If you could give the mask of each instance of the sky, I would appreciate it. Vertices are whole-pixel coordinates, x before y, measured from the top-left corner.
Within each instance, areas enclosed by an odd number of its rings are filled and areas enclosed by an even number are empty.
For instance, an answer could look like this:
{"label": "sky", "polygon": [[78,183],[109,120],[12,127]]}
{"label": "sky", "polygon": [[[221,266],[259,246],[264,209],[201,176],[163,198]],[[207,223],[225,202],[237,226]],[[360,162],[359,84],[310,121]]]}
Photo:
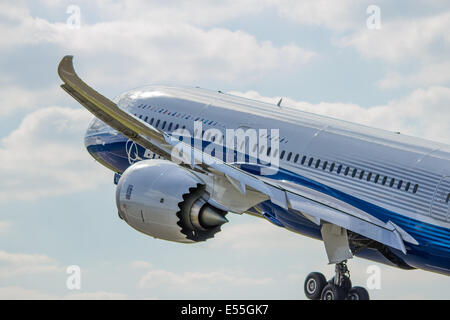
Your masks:
{"label": "sky", "polygon": [[[60,59],[67,54],[73,55],[77,73],[98,91],[111,98],[138,86],[161,83],[204,87],[273,103],[283,97],[283,103],[307,111],[446,143],[450,142],[450,5],[447,0],[383,1],[266,0],[182,1],[148,1],[76,0],[0,1],[0,299],[304,299],[303,280],[310,271],[320,271],[331,277],[333,273],[322,243],[287,231],[253,217],[229,214],[229,221],[215,238],[204,243],[186,245],[157,240],[139,233],[118,218],[114,198],[113,174],[92,159],[84,148],[83,137],[92,116],[61,89],[56,70]],[[373,299],[449,299],[450,277],[418,270],[405,271],[356,258],[349,262],[353,283],[366,286],[374,270],[380,271],[379,286],[368,291]],[[81,272],[79,289],[68,286],[68,267],[76,265]]]}

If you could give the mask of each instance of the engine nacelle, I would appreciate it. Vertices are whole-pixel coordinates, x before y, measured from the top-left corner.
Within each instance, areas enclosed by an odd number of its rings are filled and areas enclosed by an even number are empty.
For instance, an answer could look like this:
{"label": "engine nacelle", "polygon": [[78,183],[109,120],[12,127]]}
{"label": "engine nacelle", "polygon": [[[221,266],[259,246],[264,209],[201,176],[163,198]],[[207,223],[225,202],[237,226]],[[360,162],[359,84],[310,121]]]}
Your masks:
{"label": "engine nacelle", "polygon": [[221,225],[229,221],[225,218],[226,212],[212,206],[206,202],[205,186],[202,180],[189,171],[176,164],[166,160],[144,160],[134,164],[125,171],[118,182],[116,193],[116,202],[120,217],[135,229],[153,237],[176,242],[189,243],[204,241],[213,237],[220,229]]}

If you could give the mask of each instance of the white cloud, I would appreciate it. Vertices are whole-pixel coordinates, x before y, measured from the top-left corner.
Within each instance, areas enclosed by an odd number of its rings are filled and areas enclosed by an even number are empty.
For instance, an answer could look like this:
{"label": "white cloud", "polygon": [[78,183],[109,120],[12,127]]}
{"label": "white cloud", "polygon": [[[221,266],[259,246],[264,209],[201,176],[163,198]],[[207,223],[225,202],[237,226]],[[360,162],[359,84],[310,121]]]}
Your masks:
{"label": "white cloud", "polygon": [[215,236],[214,240],[209,242],[208,245],[211,249],[228,248],[230,249],[248,253],[264,253],[274,249],[279,250],[287,250],[304,249],[304,244],[297,234],[290,232],[283,228],[278,227],[265,220],[257,220],[250,223],[240,224],[232,225],[234,224],[224,225],[221,232]]}
{"label": "white cloud", "polygon": [[2,169],[2,178],[0,182],[0,201],[32,200],[47,196],[60,195],[94,189],[101,183],[106,182],[108,171],[100,168],[88,154],[83,144],[83,136],[91,117],[85,109],[75,109],[56,107],[48,107],[28,114],[17,129],[1,140],[0,155],[0,165]]}
{"label": "white cloud", "polygon": [[55,97],[61,96],[61,90],[58,85],[51,88],[32,90],[0,81],[0,116],[10,115],[14,112],[32,110],[41,107],[48,106],[53,101],[55,101]]}
{"label": "white cloud", "polygon": [[365,22],[366,15],[367,1],[362,2],[360,1],[356,2],[352,0],[335,1],[319,0],[306,0],[302,1],[292,0],[275,1],[278,11],[282,16],[290,19],[298,24],[306,25],[321,26],[337,31],[342,31],[348,29],[355,28],[359,24]]}
{"label": "white cloud", "polygon": [[3,234],[7,233],[10,229],[11,227],[11,223],[7,221],[0,221],[0,235]]}
{"label": "white cloud", "polygon": [[110,292],[100,291],[96,292],[84,292],[74,293],[64,296],[63,299],[68,300],[125,300],[129,298],[126,294]]}
{"label": "white cloud", "polygon": [[0,300],[124,300],[129,298],[126,294],[110,292],[101,291],[93,292],[80,292],[72,293],[65,295],[48,294],[40,290],[24,288],[19,286],[7,286],[3,287],[0,287]]}
{"label": "white cloud", "polygon": [[250,277],[233,273],[228,273],[217,271],[195,272],[189,272],[179,273],[163,270],[154,269],[150,270],[140,279],[139,284],[140,288],[156,288],[186,290],[199,291],[210,290],[216,286],[246,287],[255,286],[262,286],[270,284],[273,280],[270,278],[262,278]]}
{"label": "white cloud", "polygon": [[[204,78],[211,80],[216,79],[228,81],[260,77],[271,71],[289,70],[309,62],[315,53],[292,44],[287,44],[279,47],[275,46],[269,41],[259,41],[253,36],[243,31],[232,31],[222,28],[201,28],[182,19],[170,19],[162,20],[158,13],[154,18],[136,19],[128,14],[122,14],[115,19],[91,24],[83,24],[79,30],[69,29],[65,23],[52,23],[44,19],[25,15],[20,23],[12,24],[0,24],[0,32],[10,36],[0,39],[0,47],[9,48],[20,45],[55,44],[67,52],[82,56],[84,61],[93,60],[87,68],[90,78],[105,83],[121,83],[127,79],[129,83],[140,84],[149,81],[191,81]],[[154,13],[151,6],[145,11],[144,7],[138,6],[140,12]],[[180,12],[176,7],[170,7],[164,9]],[[115,62],[118,57],[122,62],[119,67]],[[190,2],[184,5],[191,6]]]}
{"label": "white cloud", "polygon": [[[450,123],[450,113],[447,111],[450,104],[450,88],[437,86],[426,89],[417,89],[407,96],[403,98],[391,101],[384,105],[365,108],[354,104],[321,102],[317,104],[292,100],[288,98],[283,99],[283,104],[287,106],[296,107],[304,111],[328,116],[340,119],[383,129],[402,133],[445,143],[449,143],[450,139],[450,133],[448,129],[448,123]],[[230,93],[271,103],[275,103],[279,97],[264,97],[253,91],[244,93],[236,92],[230,92]]]}
{"label": "white cloud", "polygon": [[[450,36],[448,32],[450,28],[450,12],[445,12],[438,15],[434,15],[429,17],[420,17],[413,19],[408,19],[404,18],[382,23],[381,29],[377,30],[371,30],[364,28],[357,32],[340,40],[341,46],[354,46],[363,56],[371,58],[378,58],[393,63],[409,61],[416,59],[420,61],[436,62],[436,57],[440,55],[444,58],[448,58],[448,54],[450,46]],[[447,54],[442,55],[444,49]]]}
{"label": "white cloud", "polygon": [[444,62],[440,63],[438,62],[425,65],[416,72],[408,73],[404,74],[396,72],[392,72],[387,74],[384,79],[380,80],[378,84],[381,88],[385,88],[410,87],[430,86],[448,83],[450,82],[450,62]]}
{"label": "white cloud", "polygon": [[137,269],[147,269],[152,267],[152,264],[148,262],[144,261],[134,261],[131,263],[131,267]]}
{"label": "white cloud", "polygon": [[7,278],[28,275],[44,274],[53,273],[58,273],[63,271],[62,267],[60,267],[56,261],[45,255],[38,254],[34,254],[10,253],[4,251],[0,251],[0,278]]}
{"label": "white cloud", "polygon": [[6,287],[0,287],[0,300],[52,300],[57,298],[56,296],[44,293],[40,291],[31,289],[27,289],[22,287],[16,286],[10,286]]}

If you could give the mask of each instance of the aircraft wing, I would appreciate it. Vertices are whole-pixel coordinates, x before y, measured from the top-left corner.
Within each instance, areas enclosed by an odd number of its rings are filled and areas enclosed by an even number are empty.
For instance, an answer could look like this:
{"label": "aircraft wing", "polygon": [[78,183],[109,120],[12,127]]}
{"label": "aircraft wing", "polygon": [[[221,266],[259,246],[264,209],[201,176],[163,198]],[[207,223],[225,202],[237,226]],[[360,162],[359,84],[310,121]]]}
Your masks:
{"label": "aircraft wing", "polygon": [[338,199],[324,195],[307,188],[282,182],[275,182],[265,177],[256,176],[224,162],[186,144],[155,128],[149,124],[121,109],[113,102],[90,87],[77,76],[74,69],[72,56],[65,56],[58,66],[58,74],[64,83],[61,87],[94,115],[113,128],[142,146],[146,148],[157,152],[167,159],[175,159],[180,152],[172,152],[175,147],[192,155],[192,163],[199,163],[195,167],[200,170],[226,176],[240,192],[244,197],[248,188],[258,192],[270,198],[273,203],[285,209],[294,211],[302,215],[318,225],[329,223],[351,231],[406,253],[404,242],[419,244],[410,235],[390,221],[385,223],[362,211],[345,203],[341,203]]}

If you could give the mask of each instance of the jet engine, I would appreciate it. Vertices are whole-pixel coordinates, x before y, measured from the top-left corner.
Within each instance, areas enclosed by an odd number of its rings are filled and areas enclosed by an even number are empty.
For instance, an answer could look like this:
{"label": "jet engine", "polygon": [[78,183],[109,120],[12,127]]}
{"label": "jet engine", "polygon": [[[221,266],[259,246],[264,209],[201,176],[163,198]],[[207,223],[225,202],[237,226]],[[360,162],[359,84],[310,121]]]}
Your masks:
{"label": "jet engine", "polygon": [[116,192],[116,203],[120,217],[127,222],[130,226],[139,231],[156,238],[183,243],[193,243],[206,240],[213,237],[220,229],[221,225],[229,221],[225,218],[226,212],[216,208],[207,203],[207,196],[204,182],[191,172],[172,162],[165,160],[145,160],[136,163],[129,167],[120,178]]}

